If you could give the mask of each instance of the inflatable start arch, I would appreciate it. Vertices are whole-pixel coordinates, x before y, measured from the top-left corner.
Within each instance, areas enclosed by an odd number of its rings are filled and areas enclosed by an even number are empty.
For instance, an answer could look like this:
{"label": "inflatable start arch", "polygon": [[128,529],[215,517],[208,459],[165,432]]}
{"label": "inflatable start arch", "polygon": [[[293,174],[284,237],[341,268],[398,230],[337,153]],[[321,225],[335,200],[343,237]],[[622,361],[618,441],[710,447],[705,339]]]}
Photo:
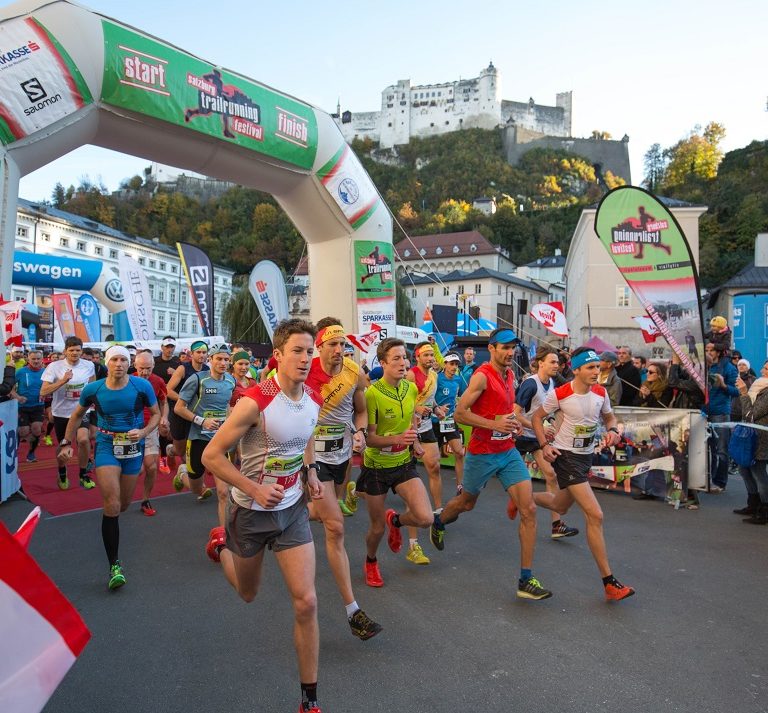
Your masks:
{"label": "inflatable start arch", "polygon": [[10,295],[19,178],[84,144],[92,144],[252,187],[273,194],[307,242],[311,283],[311,315],[314,320],[328,313],[341,318],[348,329],[367,332],[372,322],[395,334],[395,312],[391,218],[374,185],[327,113],[246,77],[217,66],[162,41],[66,1],[23,0],[0,10],[0,162],[0,293]]}

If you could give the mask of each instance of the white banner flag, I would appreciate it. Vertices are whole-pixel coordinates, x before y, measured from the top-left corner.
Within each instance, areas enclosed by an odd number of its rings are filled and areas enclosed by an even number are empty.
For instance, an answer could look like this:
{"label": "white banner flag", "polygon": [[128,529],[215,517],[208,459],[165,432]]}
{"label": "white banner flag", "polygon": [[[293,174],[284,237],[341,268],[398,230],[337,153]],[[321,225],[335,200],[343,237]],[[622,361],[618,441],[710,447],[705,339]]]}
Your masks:
{"label": "white banner flag", "polygon": [[568,328],[563,306],[562,302],[551,302],[547,303],[540,303],[533,306],[530,311],[530,316],[545,327],[549,331],[559,337],[568,337]]}
{"label": "white banner flag", "polygon": [[0,303],[0,312],[4,317],[4,343],[6,347],[11,346],[21,347],[23,339],[21,313],[24,305],[24,301],[13,301]]}
{"label": "white banner flag", "polygon": [[127,316],[134,340],[141,341],[146,341],[154,339],[154,322],[148,284],[145,272],[134,259],[126,255],[122,255],[119,259],[119,273],[122,284]]}
{"label": "white banner flag", "polygon": [[273,261],[263,260],[254,267],[250,275],[248,284],[249,290],[255,301],[270,337],[272,339],[275,328],[280,321],[289,318],[289,309],[285,281],[281,270]]}

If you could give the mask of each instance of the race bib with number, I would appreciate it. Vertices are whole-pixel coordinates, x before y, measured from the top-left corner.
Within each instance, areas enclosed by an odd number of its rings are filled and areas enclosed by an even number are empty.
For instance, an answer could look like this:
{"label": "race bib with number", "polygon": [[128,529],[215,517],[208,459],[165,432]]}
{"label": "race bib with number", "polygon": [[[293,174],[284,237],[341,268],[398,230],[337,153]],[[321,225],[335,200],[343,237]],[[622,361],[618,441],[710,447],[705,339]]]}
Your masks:
{"label": "race bib with number", "polygon": [[401,452],[405,450],[409,446],[403,445],[392,445],[390,446],[386,446],[379,449],[381,453],[392,454]]}
{"label": "race bib with number", "polygon": [[[227,413],[226,410],[207,410],[209,411],[204,411],[202,415],[203,419],[213,419],[219,422],[219,427],[222,421],[226,418]],[[216,433],[216,429],[208,430],[201,427],[201,436],[212,436]]]}
{"label": "race bib with number", "polygon": [[131,441],[126,434],[116,433],[112,435],[112,445],[114,457],[118,459],[127,459],[136,457],[141,455],[140,441]]}
{"label": "race bib with number", "polygon": [[[510,433],[493,430],[491,436],[491,441],[502,441],[507,440],[512,438],[512,434]],[[507,416],[496,416],[496,419],[505,418]]]}
{"label": "race bib with number", "polygon": [[447,433],[452,432],[456,430],[455,422],[452,417],[447,417],[439,422],[439,429],[441,433]]}
{"label": "race bib with number", "polygon": [[316,452],[329,453],[342,450],[344,443],[344,436],[346,428],[344,425],[319,425],[315,430],[314,436]]}
{"label": "race bib with number", "polygon": [[261,483],[276,483],[278,478],[283,478],[291,475],[297,472],[303,466],[303,453],[293,457],[268,457],[265,463],[261,479]]}
{"label": "race bib with number", "polygon": [[77,384],[67,383],[65,387],[64,398],[68,400],[78,400],[85,385],[86,384],[81,383]]}
{"label": "race bib with number", "polygon": [[596,425],[575,425],[574,429],[573,448],[580,449],[589,447],[593,440],[598,426]]}

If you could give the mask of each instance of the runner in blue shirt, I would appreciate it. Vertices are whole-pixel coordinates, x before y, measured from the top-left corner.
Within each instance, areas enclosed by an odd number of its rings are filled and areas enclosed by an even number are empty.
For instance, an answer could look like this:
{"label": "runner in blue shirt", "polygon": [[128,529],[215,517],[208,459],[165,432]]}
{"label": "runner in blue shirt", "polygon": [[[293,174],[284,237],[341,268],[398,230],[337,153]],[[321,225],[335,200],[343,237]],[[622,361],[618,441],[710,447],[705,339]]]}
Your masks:
{"label": "runner in blue shirt", "polygon": [[42,432],[45,405],[40,397],[43,369],[43,356],[41,351],[29,351],[27,359],[27,365],[16,371],[15,399],[19,402],[18,419],[18,439],[28,439],[29,449],[26,461],[36,463],[37,459],[35,452]]}
{"label": "runner in blue shirt", "polygon": [[445,445],[453,453],[457,495],[461,493],[463,488],[464,450],[461,431],[454,421],[454,412],[459,392],[462,387],[462,379],[459,373],[460,358],[456,353],[450,352],[444,357],[444,370],[438,374],[435,400],[436,406],[447,406],[445,418],[439,419],[433,415],[433,428],[442,455],[447,456]]}
{"label": "runner in blue shirt", "polygon": [[[60,455],[66,464],[72,456],[72,441],[86,411],[93,406],[97,421],[95,457],[95,474],[103,500],[102,537],[110,567],[109,589],[115,590],[125,584],[124,572],[118,556],[119,536],[119,514],[128,508],[134,493],[143,458],[144,439],[159,423],[160,413],[154,392],[148,381],[127,374],[130,356],[125,346],[112,346],[106,352],[105,358],[108,374],[106,378],[87,384],[82,390],[78,403],[68,421],[64,438],[60,442]],[[144,407],[150,408],[149,422],[144,426]]]}

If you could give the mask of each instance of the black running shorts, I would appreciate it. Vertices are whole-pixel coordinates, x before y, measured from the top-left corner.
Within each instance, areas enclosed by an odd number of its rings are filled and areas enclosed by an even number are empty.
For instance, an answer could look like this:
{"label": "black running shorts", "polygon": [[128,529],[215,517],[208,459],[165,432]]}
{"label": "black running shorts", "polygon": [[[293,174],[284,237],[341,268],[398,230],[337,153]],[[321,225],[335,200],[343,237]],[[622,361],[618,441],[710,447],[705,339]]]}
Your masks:
{"label": "black running shorts", "polygon": [[588,482],[588,475],[592,464],[593,454],[581,454],[566,450],[561,449],[560,454],[552,464],[557,477],[558,485],[560,489],[565,489],[573,485]]}

